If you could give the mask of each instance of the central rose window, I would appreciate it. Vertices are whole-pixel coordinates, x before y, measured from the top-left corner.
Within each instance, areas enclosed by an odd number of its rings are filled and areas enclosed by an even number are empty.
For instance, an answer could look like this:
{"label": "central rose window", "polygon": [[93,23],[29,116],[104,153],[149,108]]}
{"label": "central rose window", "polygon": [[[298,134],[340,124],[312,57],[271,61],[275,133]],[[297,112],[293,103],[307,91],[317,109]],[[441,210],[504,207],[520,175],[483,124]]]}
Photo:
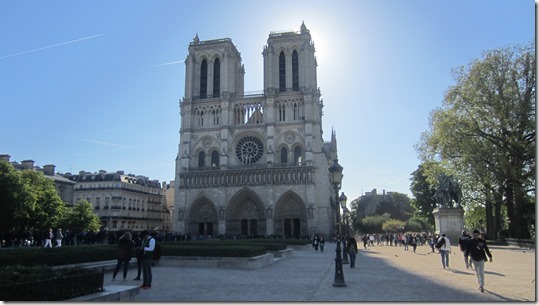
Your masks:
{"label": "central rose window", "polygon": [[236,154],[238,158],[242,164],[253,164],[260,160],[263,154],[264,148],[263,144],[257,137],[251,136],[246,136],[239,141],[236,147]]}

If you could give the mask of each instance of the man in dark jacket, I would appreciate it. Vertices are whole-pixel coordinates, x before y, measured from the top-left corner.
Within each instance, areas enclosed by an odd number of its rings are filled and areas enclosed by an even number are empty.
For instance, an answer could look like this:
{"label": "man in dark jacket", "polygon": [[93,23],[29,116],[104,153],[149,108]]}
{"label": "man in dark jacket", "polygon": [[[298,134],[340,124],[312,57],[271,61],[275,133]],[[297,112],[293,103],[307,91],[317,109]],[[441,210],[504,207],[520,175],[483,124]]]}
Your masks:
{"label": "man in dark jacket", "polygon": [[468,233],[464,230],[462,230],[462,236],[460,237],[458,242],[460,250],[464,255],[464,258],[466,269],[472,268],[472,262],[471,258],[467,255],[466,254],[467,244],[468,242],[471,238],[471,236],[467,234]]}
{"label": "man in dark jacket", "polygon": [[480,232],[477,230],[473,230],[473,238],[468,241],[465,256],[471,256],[479,285],[479,290],[484,293],[484,262],[487,261],[487,254],[491,263],[492,261],[492,255],[489,250],[487,244],[485,240],[480,238]]}

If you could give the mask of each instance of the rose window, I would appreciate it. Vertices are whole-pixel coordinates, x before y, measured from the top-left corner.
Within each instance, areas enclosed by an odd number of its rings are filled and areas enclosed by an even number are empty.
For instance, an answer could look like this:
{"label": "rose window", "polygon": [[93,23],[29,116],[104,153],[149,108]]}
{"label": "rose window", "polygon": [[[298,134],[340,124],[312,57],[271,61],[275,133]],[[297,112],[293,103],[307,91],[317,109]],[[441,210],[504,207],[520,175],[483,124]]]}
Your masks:
{"label": "rose window", "polygon": [[260,160],[263,154],[264,149],[263,144],[257,137],[252,136],[248,136],[241,139],[238,143],[236,147],[236,154],[238,158],[242,164],[253,164]]}

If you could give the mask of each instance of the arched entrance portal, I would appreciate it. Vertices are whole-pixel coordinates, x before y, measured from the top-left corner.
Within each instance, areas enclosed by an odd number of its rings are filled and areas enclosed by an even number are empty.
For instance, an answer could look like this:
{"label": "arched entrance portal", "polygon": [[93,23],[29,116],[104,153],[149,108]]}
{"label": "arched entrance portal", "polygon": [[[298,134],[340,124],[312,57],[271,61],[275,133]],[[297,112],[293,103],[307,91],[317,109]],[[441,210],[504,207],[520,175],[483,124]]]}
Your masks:
{"label": "arched entrance portal", "polygon": [[266,235],[266,218],[262,201],[256,193],[249,189],[243,189],[236,194],[231,200],[228,206],[227,212],[226,233],[231,234],[245,236],[251,236]]}
{"label": "arched entrance portal", "polygon": [[188,220],[188,232],[194,236],[205,235],[205,236],[210,235],[214,236],[217,235],[218,216],[217,211],[214,204],[210,200],[205,197],[201,197],[194,202],[190,210]]}
{"label": "arched entrance portal", "polygon": [[295,192],[289,191],[284,194],[281,197],[277,202],[275,209],[275,234],[279,235],[283,235],[287,237],[294,237],[299,238],[302,234],[306,234],[307,230],[307,215],[305,205],[302,199]]}

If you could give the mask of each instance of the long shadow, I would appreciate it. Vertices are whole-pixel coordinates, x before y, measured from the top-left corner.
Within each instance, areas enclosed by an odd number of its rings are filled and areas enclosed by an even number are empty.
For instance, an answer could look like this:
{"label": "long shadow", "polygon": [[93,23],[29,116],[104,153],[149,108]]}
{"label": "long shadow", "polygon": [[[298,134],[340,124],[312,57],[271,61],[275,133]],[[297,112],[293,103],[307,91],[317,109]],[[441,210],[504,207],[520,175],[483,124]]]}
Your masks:
{"label": "long shadow", "polygon": [[498,272],[486,271],[485,269],[484,273],[486,274],[490,274],[500,276],[505,277],[505,274],[497,273]]}
{"label": "long shadow", "polygon": [[485,288],[484,292],[495,296],[499,298],[504,301],[512,302],[523,301],[527,301],[529,302],[531,300],[523,299],[514,299],[506,297],[503,296],[493,292],[486,289]]}
{"label": "long shadow", "polygon": [[[385,258],[373,257],[378,251],[373,250],[369,251],[359,251],[356,263],[357,269],[353,271],[345,270],[345,277],[348,287],[355,287],[361,290],[360,298],[356,301],[420,301],[431,302],[436,301],[455,302],[478,301],[520,301],[492,293],[490,295],[481,294],[477,291],[473,290],[467,291],[444,285],[443,279],[433,280],[403,268],[391,265],[384,260],[398,260],[400,255],[396,254]],[[467,273],[452,269],[452,272],[465,275],[472,275],[475,273]],[[379,287],[394,287],[399,289],[384,289],[382,294]],[[444,293],[429,293],[426,291],[444,291]],[[417,264],[422,266],[421,261]]]}

